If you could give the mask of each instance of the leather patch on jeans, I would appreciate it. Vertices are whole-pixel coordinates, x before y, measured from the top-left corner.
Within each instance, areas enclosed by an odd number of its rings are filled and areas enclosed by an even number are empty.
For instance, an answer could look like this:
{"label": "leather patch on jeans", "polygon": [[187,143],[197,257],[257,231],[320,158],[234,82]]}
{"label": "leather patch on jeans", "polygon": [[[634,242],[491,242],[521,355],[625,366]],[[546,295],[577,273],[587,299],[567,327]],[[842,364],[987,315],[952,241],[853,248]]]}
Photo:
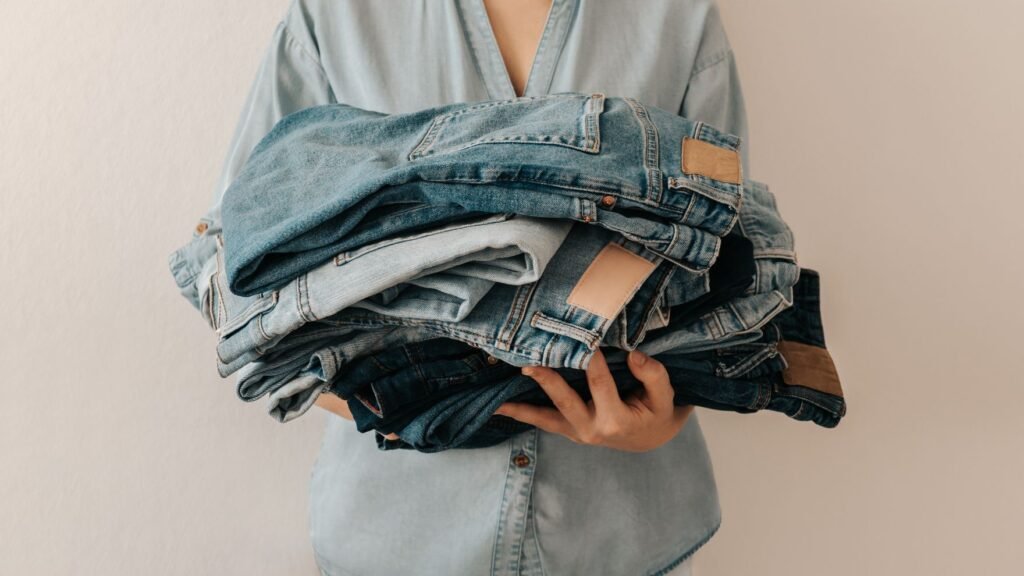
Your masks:
{"label": "leather patch on jeans", "polygon": [[781,372],[785,384],[803,386],[828,394],[839,397],[843,397],[843,393],[833,360],[827,349],[794,341],[781,340],[776,346],[789,366]]}
{"label": "leather patch on jeans", "polygon": [[646,259],[611,241],[596,256],[580,278],[567,298],[566,302],[607,319],[614,318],[655,268],[657,264]]}
{"label": "leather patch on jeans", "polygon": [[711,179],[734,184],[742,184],[741,167],[741,160],[738,152],[711,144],[702,140],[687,137],[682,139],[682,169],[684,174],[691,175],[700,175]]}

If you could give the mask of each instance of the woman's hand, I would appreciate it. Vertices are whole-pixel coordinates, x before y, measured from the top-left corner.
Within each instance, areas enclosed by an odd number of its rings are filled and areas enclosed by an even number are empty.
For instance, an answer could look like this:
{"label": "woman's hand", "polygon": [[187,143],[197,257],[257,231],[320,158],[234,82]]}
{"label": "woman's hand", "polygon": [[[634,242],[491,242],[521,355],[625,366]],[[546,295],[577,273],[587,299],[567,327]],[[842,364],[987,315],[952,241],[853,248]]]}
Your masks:
{"label": "woman's hand", "polygon": [[602,352],[598,347],[585,372],[593,400],[585,403],[556,370],[541,366],[523,366],[522,373],[533,377],[552,400],[556,408],[543,407],[521,402],[504,402],[495,412],[535,426],[546,431],[561,434],[580,444],[598,445],[633,452],[641,452],[653,449],[667,442],[681,430],[693,410],[693,405],[673,406],[674,393],[664,364],[638,351],[631,351],[627,358],[627,365],[636,378],[642,382],[644,391],[623,401]]}

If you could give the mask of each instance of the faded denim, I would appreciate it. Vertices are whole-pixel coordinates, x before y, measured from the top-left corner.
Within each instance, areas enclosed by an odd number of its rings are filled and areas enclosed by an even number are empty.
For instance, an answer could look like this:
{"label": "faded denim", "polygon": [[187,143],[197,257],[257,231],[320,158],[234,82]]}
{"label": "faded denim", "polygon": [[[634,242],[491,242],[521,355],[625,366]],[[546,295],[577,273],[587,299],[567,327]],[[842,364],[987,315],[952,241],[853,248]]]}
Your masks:
{"label": "faded denim", "polygon": [[[258,144],[224,195],[222,209],[226,272],[232,292],[247,296],[275,289],[346,250],[450,220],[497,213],[575,220],[619,232],[685,269],[697,272],[708,270],[718,253],[719,239],[735,225],[742,198],[739,138],[628,97],[607,97],[602,93],[562,93],[474,103],[454,103],[403,114],[389,115],[339,103],[306,108],[282,118]],[[733,160],[736,180],[686,166],[693,150],[707,150]]]}
{"label": "faded denim", "polygon": [[753,255],[756,266],[755,281],[743,295],[707,312],[696,319],[680,316],[670,319],[668,325],[654,332],[636,348],[650,355],[671,351],[675,353],[696,351],[753,341],[761,336],[761,329],[771,318],[792,305],[794,287],[798,281],[799,267],[793,233],[779,212],[775,196],[766,184],[749,179],[744,185],[744,204],[739,215],[739,232],[753,243]]}
{"label": "faded denim", "polygon": [[[371,439],[357,431],[350,420],[326,415],[323,440],[309,486],[310,539],[323,574],[466,574],[520,576],[547,574],[663,575],[711,538],[721,519],[711,459],[701,429],[703,413],[697,411],[678,435],[656,451],[638,454],[577,445],[567,439],[534,429],[489,448],[447,451],[427,456],[414,451],[379,452]],[[219,200],[255,145],[282,115],[312,105],[337,101],[389,113],[401,113],[446,103],[508,98],[514,95],[480,0],[365,2],[295,0],[265,43],[264,59],[254,72],[248,97],[239,108],[234,136],[225,147],[222,175],[211,189],[209,211],[200,220],[202,240],[182,257],[183,295],[198,308],[198,295],[190,281],[213,252],[212,235],[219,233]],[[747,138],[747,123],[736,59],[730,51],[720,13],[713,1],[650,0],[640,9],[625,3],[554,0],[525,93],[535,95],[564,90],[627,95]],[[386,514],[396,493],[416,503],[415,514]],[[629,42],[590,42],[588,38],[624,32],[622,14],[629,14]],[[645,489],[622,499],[622,488],[643,478]],[[367,22],[380,23],[387,35],[368,33]],[[526,455],[532,462],[526,467],[513,466],[512,458]],[[394,539],[412,539],[420,546],[395,547]],[[757,135],[740,150],[756,154]],[[181,225],[186,235],[197,223],[188,220]],[[586,514],[550,514],[556,510],[579,510]],[[437,25],[424,34],[424,20]],[[577,537],[582,529],[589,535],[585,542]]]}
{"label": "faded denim", "polygon": [[[437,338],[374,352],[350,364],[326,391],[347,399],[359,432],[377,431],[378,448],[385,450],[402,448],[433,452],[454,448],[476,448],[493,445],[532,426],[492,412],[503,402],[516,401],[552,407],[548,397],[533,379],[519,374],[519,368],[494,361],[483,351],[449,339]],[[820,313],[819,273],[802,268],[793,306],[772,318],[755,342],[686,354],[666,353],[652,356],[667,367],[675,393],[675,405],[691,404],[711,409],[750,413],[766,409],[828,428],[835,427],[846,412],[845,400],[831,356],[826,348]],[[621,394],[642,388],[628,368],[623,354],[609,355],[608,363]],[[571,369],[557,370],[586,401],[590,399],[584,371]],[[398,433],[399,440],[384,439],[383,434]]]}
{"label": "faded denim", "polygon": [[[584,368],[612,324],[619,320],[625,325],[616,344],[630,350],[642,340],[649,318],[655,311],[658,298],[679,268],[643,246],[604,228],[576,223],[537,282],[517,286],[496,283],[479,303],[459,322],[391,316],[353,307],[318,321],[325,324],[373,328],[381,326],[421,326],[436,335],[454,338],[485,349],[493,356],[515,365],[542,364],[547,366]],[[611,244],[651,263],[651,271],[611,312],[599,313],[568,303],[574,287],[581,282],[595,258]]]}
{"label": "faded denim", "polygon": [[501,214],[439,227],[404,236],[388,238],[363,247],[338,254],[335,258],[300,276],[281,289],[246,297],[236,295],[227,288],[223,264],[224,250],[219,250],[210,267],[214,269],[200,278],[199,290],[206,295],[203,306],[218,311],[205,314],[218,333],[218,370],[223,377],[262,356],[303,325],[323,319],[349,307],[370,309],[417,320],[459,321],[498,283],[521,285],[536,282],[565,239],[573,223]]}

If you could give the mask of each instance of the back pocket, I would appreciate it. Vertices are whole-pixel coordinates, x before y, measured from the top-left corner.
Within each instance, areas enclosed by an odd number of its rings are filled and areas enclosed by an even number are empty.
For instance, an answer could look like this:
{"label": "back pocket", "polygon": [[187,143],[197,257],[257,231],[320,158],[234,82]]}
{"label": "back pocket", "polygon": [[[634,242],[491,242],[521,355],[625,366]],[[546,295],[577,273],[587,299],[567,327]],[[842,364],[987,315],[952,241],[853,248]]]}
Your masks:
{"label": "back pocket", "polygon": [[599,120],[604,108],[605,95],[601,93],[585,94],[572,92],[487,102],[462,108],[436,117],[416,146],[408,155],[409,160],[437,154],[448,153],[483,144],[517,143],[562,146],[593,154],[600,152],[600,137]]}

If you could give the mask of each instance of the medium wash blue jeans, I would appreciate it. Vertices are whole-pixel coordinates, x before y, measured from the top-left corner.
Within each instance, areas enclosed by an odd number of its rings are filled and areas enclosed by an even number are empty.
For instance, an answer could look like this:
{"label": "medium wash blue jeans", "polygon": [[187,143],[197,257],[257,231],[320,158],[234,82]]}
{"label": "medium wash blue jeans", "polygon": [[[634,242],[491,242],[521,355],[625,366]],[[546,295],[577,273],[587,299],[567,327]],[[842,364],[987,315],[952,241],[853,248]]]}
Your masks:
{"label": "medium wash blue jeans", "polygon": [[[370,354],[352,364],[329,390],[347,400],[359,431],[375,431],[379,449],[413,449],[425,452],[489,446],[527,429],[530,425],[492,413],[502,402],[513,401],[552,406],[549,398],[533,379],[519,374],[519,368],[497,361],[483,351],[451,339],[440,338],[410,343]],[[825,344],[820,314],[819,274],[802,267],[793,305],[770,320],[756,341],[688,354],[663,353],[653,357],[666,365],[675,392],[674,403],[745,413],[765,410],[780,412],[794,419],[810,421],[825,427],[834,427],[845,414],[846,404],[835,367]],[[621,394],[642,388],[626,365],[624,356],[609,356],[608,362]],[[557,369],[585,401],[590,398],[584,372],[572,369]],[[399,440],[388,440],[382,434],[398,433]]]}
{"label": "medium wash blue jeans", "polygon": [[[359,361],[360,355],[398,345],[437,337],[437,333],[422,325],[400,325],[370,327],[315,322],[300,327],[258,359],[245,365],[238,373],[238,395],[249,402],[269,392],[271,415],[282,421],[291,420],[305,411],[327,384],[341,378],[350,363]],[[674,315],[687,314],[695,316],[742,294],[751,284],[756,270],[751,241],[738,234],[730,234],[723,238],[721,254],[700,284],[702,288],[706,279],[711,290],[674,307]],[[658,310],[650,319],[668,320],[669,310]],[[621,342],[609,331],[604,342],[613,345]],[[650,330],[666,324],[649,321],[644,329]],[[491,362],[498,359],[488,354]],[[622,332],[628,333],[628,325]],[[624,324],[616,323],[613,328]]]}
{"label": "medium wash blue jeans", "polygon": [[410,319],[456,322],[464,318],[497,283],[515,286],[536,282],[568,235],[572,222],[499,214],[440,226],[409,235],[388,238],[336,256],[277,290],[256,296],[238,296],[229,290],[223,264],[224,249],[218,249],[217,261],[200,280],[200,292],[208,295],[203,305],[222,314],[207,313],[218,332],[217,357],[220,374],[225,377],[274,348],[302,326],[333,315],[346,308],[354,307]]}
{"label": "medium wash blue jeans", "polygon": [[[353,359],[349,344],[355,331],[413,325],[425,329],[419,332],[403,332],[411,338],[453,337],[479,347],[506,362],[522,365],[547,362],[558,367],[551,354],[536,350],[524,360],[516,350],[506,353],[499,338],[483,336],[494,335],[495,318],[526,318],[527,311],[546,301],[552,313],[533,316],[541,325],[517,321],[521,351],[539,342],[567,358],[576,357],[576,365],[564,364],[560,367],[583,368],[597,342],[626,350],[635,347],[649,354],[706,350],[754,341],[760,336],[765,322],[790,304],[797,271],[792,234],[778,213],[773,193],[762,183],[748,180],[739,225],[722,239],[722,246],[744,247],[754,281],[726,304],[707,308],[695,316],[692,304],[712,295],[709,282],[716,265],[701,275],[677,268],[660,290],[651,290],[651,284],[625,303],[613,323],[599,322],[591,332],[604,333],[604,338],[579,339],[589,332],[576,329],[585,310],[573,310],[566,300],[566,271],[573,271],[577,284],[585,272],[579,263],[594,260],[593,251],[601,242],[592,243],[590,256],[581,257],[571,243],[562,242],[553,259],[562,274],[558,281],[553,273],[535,283],[552,287],[496,285],[481,302],[489,302],[488,306],[464,307],[477,315],[468,321],[450,322],[437,318],[389,315],[353,307],[314,322],[310,330],[299,330],[307,317],[318,318],[313,300],[319,301],[319,310],[331,310],[318,295],[342,280],[334,264],[319,279],[294,283],[295,289],[269,307],[234,305],[246,323],[227,321],[233,331],[222,332],[218,353],[243,342],[229,372],[245,367],[238,377],[239,396],[250,401],[265,393],[271,393],[271,413],[278,419],[289,420],[301,414],[312,402],[311,394],[323,389],[329,379],[325,362],[341,369],[339,358]],[[441,235],[422,233],[407,240],[408,245],[430,242],[434,253],[443,253],[449,242]],[[453,234],[466,227],[472,239],[482,227],[451,224]],[[576,225],[593,237],[610,233],[598,227]],[[404,250],[403,242],[389,240],[387,247],[406,255],[417,250]],[[367,271],[383,268],[379,261],[364,260]],[[564,324],[542,322],[547,318],[556,318],[563,313]],[[389,252],[371,250],[365,257]],[[217,292],[233,297],[226,287]],[[526,289],[529,296],[525,301],[519,294]],[[721,249],[719,254],[728,257],[730,250]],[[343,296],[335,296],[333,302],[343,302]]]}
{"label": "medium wash blue jeans", "polygon": [[[797,270],[791,233],[778,213],[773,196],[763,184],[741,180],[737,138],[627,98],[606,98],[601,94],[565,93],[478,104],[455,104],[411,114],[387,116],[340,104],[306,109],[282,120],[262,141],[224,197],[224,233],[198,279],[207,316],[218,333],[218,368],[223,376],[239,371],[239,395],[248,400],[269,392],[286,420],[311,403],[310,395],[288,395],[319,388],[327,381],[324,359],[348,345],[348,359],[379,335],[417,339],[444,336],[480,347],[502,362],[583,369],[598,344],[626,349],[694,351],[754,341],[769,318],[788,305]],[[755,281],[745,294],[696,318],[678,306],[709,296],[709,270],[720,255],[724,237],[736,231],[754,244]],[[433,266],[415,266],[419,258],[434,258],[443,228],[480,239],[484,222],[525,219],[533,214],[540,241],[526,247],[523,234],[505,243],[432,260]],[[489,258],[516,257],[515,250],[528,255],[534,280],[487,277],[478,267]],[[186,246],[171,256],[171,267],[184,293],[193,277],[195,255]],[[367,272],[347,279],[345,267],[357,263]],[[558,264],[540,275],[547,260]]]}
{"label": "medium wash blue jeans", "polygon": [[708,269],[719,251],[719,238],[734,226],[742,199],[739,138],[627,97],[564,92],[547,95],[477,103],[455,103],[404,114],[384,114],[340,103],[310,107],[283,117],[255,148],[221,200],[226,271],[231,291],[244,297],[271,291],[342,252],[391,236],[433,226],[441,222],[493,213],[514,213],[527,216],[574,220],[615,231],[695,273]]}

